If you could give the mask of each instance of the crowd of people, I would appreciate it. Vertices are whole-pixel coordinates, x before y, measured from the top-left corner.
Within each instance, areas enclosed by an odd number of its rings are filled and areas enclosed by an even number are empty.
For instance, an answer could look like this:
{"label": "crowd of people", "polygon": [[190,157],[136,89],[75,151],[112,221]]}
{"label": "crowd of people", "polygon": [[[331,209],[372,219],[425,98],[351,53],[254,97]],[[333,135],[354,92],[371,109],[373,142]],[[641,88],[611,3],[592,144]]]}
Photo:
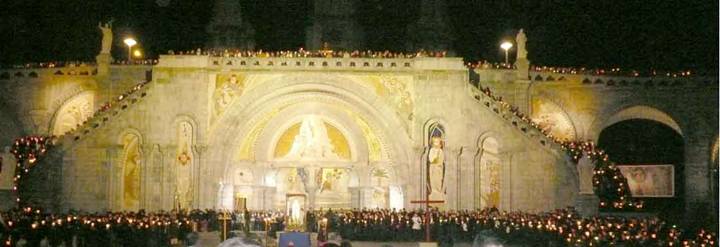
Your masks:
{"label": "crowd of people", "polygon": [[57,68],[70,67],[68,68],[81,67],[94,66],[95,64],[91,62],[75,61],[53,61],[49,62],[37,62],[12,65],[7,68],[18,69],[41,68]]}
{"label": "crowd of people", "polygon": [[215,211],[209,210],[204,211],[196,210],[188,212],[122,212],[90,213],[74,212],[63,214],[46,213],[38,209],[29,208],[7,211],[0,213],[0,237],[2,246],[161,246],[171,246],[179,244],[184,241],[188,233],[199,231],[212,231],[218,229],[218,222]]}
{"label": "crowd of people", "polygon": [[415,52],[392,52],[387,50],[383,51],[377,51],[367,50],[363,51],[357,50],[352,51],[332,50],[328,47],[312,51],[301,48],[298,50],[276,51],[225,49],[224,50],[208,49],[204,50],[200,48],[195,50],[179,51],[168,50],[168,55],[193,55],[202,56],[225,57],[256,57],[260,58],[275,57],[317,57],[340,58],[404,58],[427,57],[447,57],[447,51],[430,51],[422,50]]}
{"label": "crowd of people", "polygon": [[[464,211],[445,211],[431,210],[430,229],[432,239],[448,246],[458,242],[472,242],[477,235],[488,231],[506,241],[524,243],[534,243],[538,246],[608,246],[612,245],[625,246],[717,246],[717,238],[715,234],[702,229],[695,234],[686,232],[655,217],[645,218],[602,217],[583,218],[571,208],[542,213],[505,212],[492,208],[482,210]],[[394,210],[381,209],[375,210],[328,211],[309,213],[319,215],[313,218],[328,218],[331,231],[339,233],[343,238],[358,241],[376,241],[385,242],[408,241],[420,241],[424,239],[425,221],[425,213],[419,210]],[[308,221],[309,226],[315,223]]]}
{"label": "crowd of people", "polygon": [[489,87],[485,87],[479,86],[480,91],[498,104],[502,108],[497,110],[499,114],[501,111],[510,113],[514,115],[534,128],[550,139],[557,143],[561,144],[567,141],[563,139],[553,136],[549,129],[541,128],[541,126],[519,110],[519,108],[510,104],[503,100],[503,96],[497,96],[493,94]]}
{"label": "crowd of people", "polygon": [[[531,65],[529,71],[561,74],[604,76],[618,76],[635,77],[646,76],[650,77],[661,76],[677,78],[675,77],[689,77],[697,75],[690,70],[670,71],[664,71],[652,70],[644,72],[636,70],[627,70],[620,68],[612,68],[606,69],[598,68],[592,69],[583,67],[579,68],[571,67],[547,66]],[[467,64],[467,67],[474,69],[517,69],[513,64],[501,63],[494,63],[483,60],[476,62]]]}
{"label": "crowd of people", "polygon": [[[53,61],[49,62],[35,62],[31,63],[19,64],[8,66],[5,68],[14,69],[27,69],[50,68],[80,68],[92,66],[96,66],[95,62],[77,61]],[[111,64],[116,65],[154,65],[158,63],[158,59],[134,59],[130,61],[121,59],[111,60]]]}
{"label": "crowd of people", "polygon": [[[270,236],[275,236],[275,231],[286,231],[286,214],[276,211],[242,211],[231,213],[209,210],[143,212],[123,212],[89,213],[74,212],[62,214],[45,213],[38,209],[24,208],[0,213],[0,239],[4,246],[181,246],[197,232],[222,231],[224,225],[227,230],[269,232]],[[460,242],[474,242],[478,235],[495,236],[507,244],[520,243],[531,243],[540,246],[717,246],[717,234],[701,229],[695,233],[686,232],[679,228],[655,217],[642,218],[602,217],[583,218],[571,208],[542,213],[506,212],[491,208],[481,210],[443,211],[432,209],[429,214],[430,237],[444,246]],[[307,212],[305,218],[306,230],[317,232],[336,232],[343,240],[391,242],[423,241],[425,232],[426,213],[421,210],[354,209],[350,210],[320,210]],[[327,223],[325,228],[317,222]]]}

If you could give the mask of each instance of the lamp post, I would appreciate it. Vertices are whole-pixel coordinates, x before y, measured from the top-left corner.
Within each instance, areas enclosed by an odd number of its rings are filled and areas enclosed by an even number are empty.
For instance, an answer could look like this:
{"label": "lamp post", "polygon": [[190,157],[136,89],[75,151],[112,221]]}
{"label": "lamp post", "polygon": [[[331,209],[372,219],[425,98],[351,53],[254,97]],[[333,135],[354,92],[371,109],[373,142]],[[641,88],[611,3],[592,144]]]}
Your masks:
{"label": "lamp post", "polygon": [[505,63],[506,65],[509,64],[508,57],[508,52],[513,46],[512,42],[506,41],[499,46],[505,51]]}
{"label": "lamp post", "polygon": [[131,38],[127,38],[123,40],[125,41],[124,42],[128,47],[128,54],[127,58],[129,63],[132,59],[132,46],[136,45],[137,43],[137,41],[135,39]]}

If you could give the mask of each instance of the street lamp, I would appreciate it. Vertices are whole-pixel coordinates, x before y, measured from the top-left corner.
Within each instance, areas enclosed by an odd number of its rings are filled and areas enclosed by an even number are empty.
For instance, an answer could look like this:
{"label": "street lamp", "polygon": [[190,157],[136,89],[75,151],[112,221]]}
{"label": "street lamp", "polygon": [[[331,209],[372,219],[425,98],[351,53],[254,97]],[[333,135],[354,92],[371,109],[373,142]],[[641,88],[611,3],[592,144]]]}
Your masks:
{"label": "street lamp", "polygon": [[508,52],[513,46],[512,42],[506,41],[499,46],[505,51],[505,64],[509,64],[508,57]]}
{"label": "street lamp", "polygon": [[129,63],[132,59],[131,54],[132,46],[136,45],[137,43],[137,41],[135,39],[131,38],[126,38],[125,40],[124,38],[124,42],[128,47],[128,54],[127,58]]}

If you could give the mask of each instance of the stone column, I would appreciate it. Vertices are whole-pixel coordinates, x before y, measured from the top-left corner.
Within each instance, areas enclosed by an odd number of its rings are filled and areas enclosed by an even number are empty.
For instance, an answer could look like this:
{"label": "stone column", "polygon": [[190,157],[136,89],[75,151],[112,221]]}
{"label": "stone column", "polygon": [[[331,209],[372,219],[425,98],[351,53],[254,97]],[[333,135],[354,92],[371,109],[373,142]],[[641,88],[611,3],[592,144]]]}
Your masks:
{"label": "stone column", "polygon": [[112,59],[109,53],[102,53],[96,56],[97,72],[97,76],[100,77],[106,77],[109,73],[109,71],[110,63]]}
{"label": "stone column", "polygon": [[710,149],[709,145],[711,138],[700,135],[691,135],[694,133],[688,133],[689,136],[685,138],[685,142],[684,177],[685,217],[691,225],[693,221],[700,220],[708,214],[706,210],[710,205],[710,200],[718,200],[711,198],[710,191],[710,180],[708,174],[710,174],[710,166],[709,162],[710,158]]}
{"label": "stone column", "polygon": [[205,166],[205,162],[204,155],[207,150],[207,146],[203,145],[193,145],[192,150],[194,154],[195,161],[193,163],[194,166],[191,172],[191,184],[193,191],[193,204],[192,202],[194,208],[201,208],[204,206],[202,202],[206,198],[201,198],[203,193],[202,192],[203,187],[202,182],[200,179],[201,177],[202,171]]}
{"label": "stone column", "polygon": [[317,177],[316,176],[319,171],[322,168],[311,166],[304,168],[306,172],[306,181],[304,181],[306,193],[307,193],[307,202],[309,206],[309,208],[316,208],[315,201],[318,188],[316,182]]}
{"label": "stone column", "polygon": [[106,208],[109,210],[115,210],[120,208],[120,199],[122,195],[121,181],[122,177],[122,164],[118,157],[122,152],[122,146],[118,145],[113,145],[106,149],[106,160],[109,166],[108,176],[106,192],[107,197],[107,201]]}
{"label": "stone column", "polygon": [[370,186],[359,186],[355,187],[347,188],[351,194],[351,207],[360,209],[363,208],[370,208],[372,205],[373,188]]}

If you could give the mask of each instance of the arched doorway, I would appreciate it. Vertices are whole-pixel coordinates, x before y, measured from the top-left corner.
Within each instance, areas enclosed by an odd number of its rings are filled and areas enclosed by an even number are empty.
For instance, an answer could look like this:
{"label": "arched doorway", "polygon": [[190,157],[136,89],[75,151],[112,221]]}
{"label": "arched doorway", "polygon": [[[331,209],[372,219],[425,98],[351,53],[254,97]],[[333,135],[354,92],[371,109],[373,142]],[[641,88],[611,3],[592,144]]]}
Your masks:
{"label": "arched doorway", "polygon": [[640,197],[645,203],[645,211],[654,213],[677,222],[681,220],[684,210],[684,143],[683,138],[674,127],[657,121],[646,119],[628,119],[616,122],[601,131],[598,141],[598,146],[606,151],[611,159],[620,167],[628,181],[633,197]]}
{"label": "arched doorway", "polygon": [[[209,135],[208,159],[224,165],[208,170],[202,190],[207,192],[208,201],[214,202],[213,196],[217,190],[217,182],[212,184],[208,181],[225,179],[227,167],[238,166],[256,169],[255,177],[262,178],[253,182],[255,190],[248,203],[252,208],[273,209],[283,209],[288,191],[300,191],[308,196],[307,201],[333,203],[337,202],[355,207],[367,207],[379,204],[399,206],[408,200],[398,200],[398,196],[407,197],[415,195],[417,191],[404,186],[413,170],[408,169],[410,157],[407,147],[411,146],[409,137],[403,126],[392,109],[382,101],[377,100],[374,93],[360,84],[330,76],[298,75],[277,78],[271,81],[263,81],[266,86],[248,88],[218,119]],[[390,188],[374,191],[372,181],[382,180],[385,173],[373,168],[382,168],[388,172],[388,181],[379,183],[383,188],[386,183]],[[345,200],[328,200],[338,190]],[[307,136],[329,141],[304,142]],[[317,198],[311,198],[308,187],[316,191]],[[306,145],[293,145],[296,139]],[[346,186],[350,197],[344,193]]]}

